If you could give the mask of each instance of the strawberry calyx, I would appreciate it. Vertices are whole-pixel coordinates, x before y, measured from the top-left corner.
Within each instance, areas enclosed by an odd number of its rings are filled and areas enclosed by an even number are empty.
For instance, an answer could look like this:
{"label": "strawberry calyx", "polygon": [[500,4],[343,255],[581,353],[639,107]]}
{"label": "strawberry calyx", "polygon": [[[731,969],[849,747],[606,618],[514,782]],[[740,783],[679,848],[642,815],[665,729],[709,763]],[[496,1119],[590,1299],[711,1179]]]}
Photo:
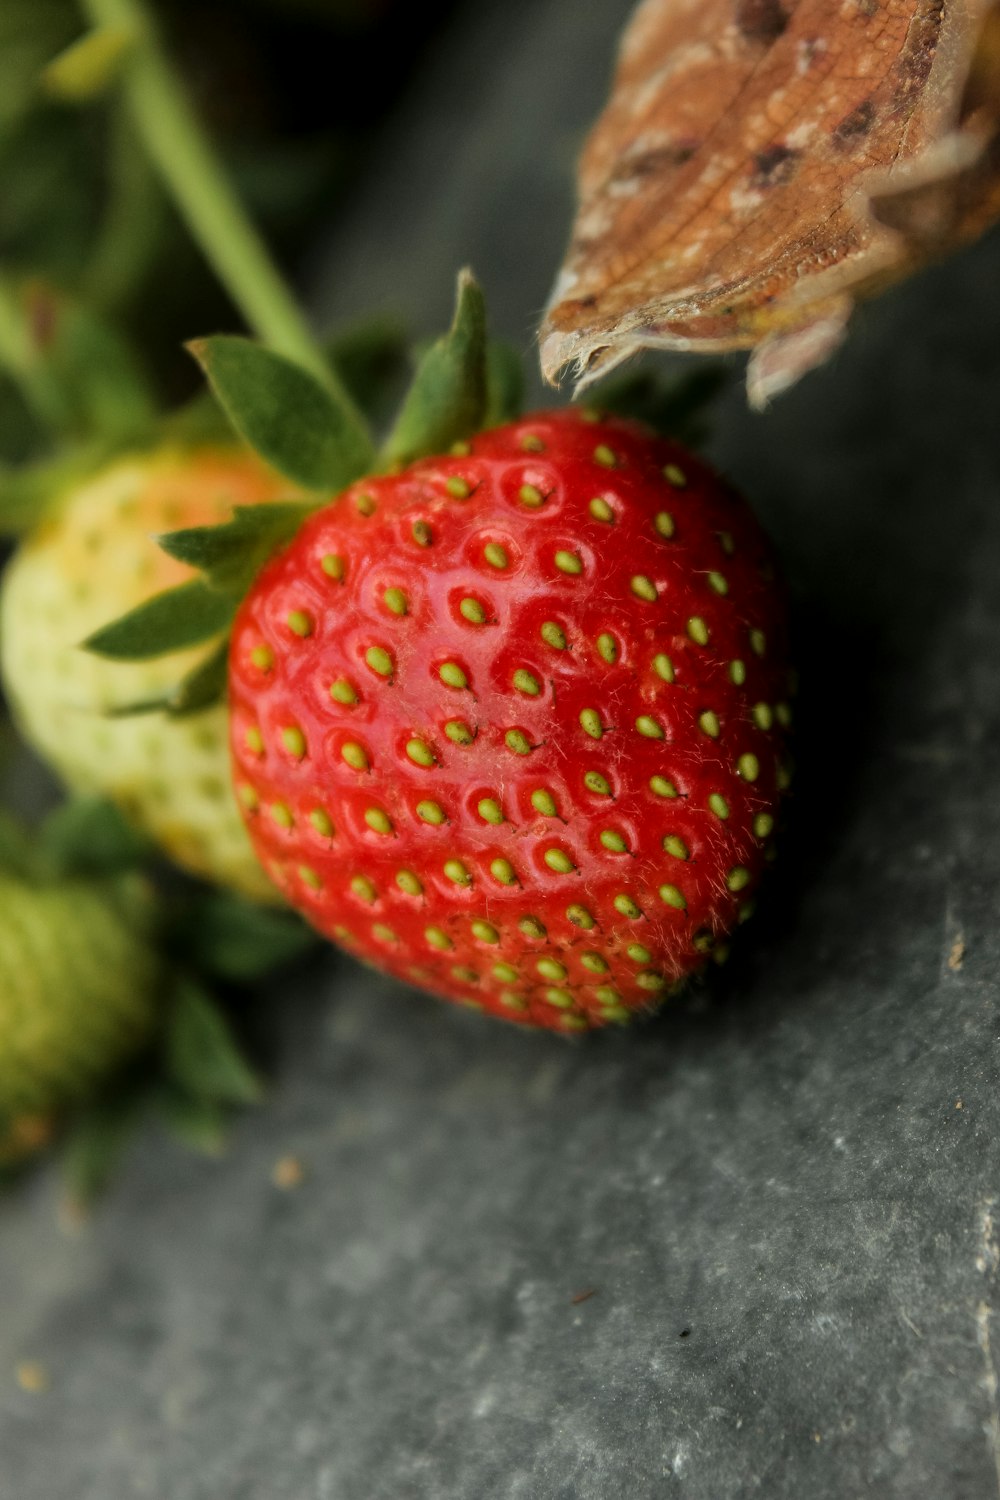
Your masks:
{"label": "strawberry calyx", "polygon": [[267,559],[293,538],[307,516],[364,475],[395,470],[434,452],[446,451],[485,425],[511,418],[520,404],[520,366],[505,348],[487,341],[484,295],[470,272],[459,274],[454,317],[449,330],[423,353],[397,416],[379,453],[368,423],[310,370],[253,340],[226,335],[202,339],[189,346],[236,433],[272,468],[313,499],[234,509],[231,519],[218,526],[190,528],[157,538],[170,556],[199,569],[201,577],[162,593],[87,638],[84,648],[113,660],[142,660],[208,641],[214,649],[189,678],[163,699],[129,706],[126,712],[155,708],[177,713],[204,706],[222,694],[225,634],[248,587]]}
{"label": "strawberry calyx", "polygon": [[[518,355],[508,346],[488,338],[484,295],[470,272],[463,269],[458,278],[454,315],[449,330],[423,352],[398,412],[380,448],[353,402],[348,406],[309,369],[251,339],[224,335],[198,340],[188,346],[202,367],[214,396],[236,433],[269,465],[312,499],[235,508],[228,522],[159,535],[158,543],[170,556],[200,570],[200,578],[159,594],[87,638],[84,648],[112,660],[139,661],[201,643],[212,643],[210,652],[189,677],[161,699],[124,706],[122,713],[162,710],[178,715],[220,699],[224,688],[226,641],[239,603],[267,560],[291,541],[307,517],[363,477],[399,471],[425,457],[456,450],[476,433],[514,420],[522,409],[523,373]],[[694,423],[720,385],[720,367],[715,365],[666,388],[642,372],[606,389],[609,410],[627,410],[633,402],[657,425],[668,430]],[[334,354],[344,368],[348,356]]]}

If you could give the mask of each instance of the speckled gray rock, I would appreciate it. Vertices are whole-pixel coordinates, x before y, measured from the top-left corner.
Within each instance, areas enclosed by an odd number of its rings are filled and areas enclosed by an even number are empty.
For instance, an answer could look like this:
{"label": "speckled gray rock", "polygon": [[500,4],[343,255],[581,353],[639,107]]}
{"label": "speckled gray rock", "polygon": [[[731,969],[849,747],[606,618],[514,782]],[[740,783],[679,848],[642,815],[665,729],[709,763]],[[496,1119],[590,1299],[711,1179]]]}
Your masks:
{"label": "speckled gray rock", "polygon": [[[337,961],[273,996],[278,1082],[269,1106],[244,1122],[227,1161],[205,1165],[149,1138],[100,1215],[76,1238],[56,1230],[54,1183],[36,1177],[0,1206],[0,1493],[4,1500],[656,1500],[852,1500],[865,1495],[983,1500],[998,1494],[1000,1187],[997,1045],[1000,984],[1000,240],[996,237],[864,312],[839,359],[756,418],[735,390],[725,403],[716,456],[753,494],[783,553],[795,594],[802,670],[798,789],[781,872],[728,969],[654,1025],[573,1045],[478,1021]],[[382,162],[325,256],[320,302],[338,316],[391,297],[427,329],[447,316],[452,268],[468,259],[486,282],[501,329],[526,342],[569,224],[569,171],[580,125],[597,107],[624,2],[523,0],[473,5],[384,145]],[[18,1390],[13,1367],[24,1358],[43,1362],[52,1382],[44,1396]],[[272,1185],[272,1164],[287,1152],[302,1159],[306,1178],[291,1192]]]}

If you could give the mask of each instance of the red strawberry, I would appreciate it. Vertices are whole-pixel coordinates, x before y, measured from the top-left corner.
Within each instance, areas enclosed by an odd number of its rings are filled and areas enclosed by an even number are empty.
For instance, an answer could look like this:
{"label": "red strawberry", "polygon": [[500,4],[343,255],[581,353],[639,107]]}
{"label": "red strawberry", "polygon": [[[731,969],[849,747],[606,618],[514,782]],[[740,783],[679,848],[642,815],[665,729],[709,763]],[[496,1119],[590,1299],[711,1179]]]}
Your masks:
{"label": "red strawberry", "polygon": [[570,411],[539,415],[480,434],[451,455],[358,483],[308,520],[289,547],[266,566],[239,610],[231,648],[230,694],[236,783],[256,850],[275,880],[317,928],[402,979],[509,1019],[569,1032],[625,1019],[700,966],[741,917],[761,873],[781,787],[787,680],[783,612],[762,536],[742,501],[695,457],[627,421],[590,419]]}

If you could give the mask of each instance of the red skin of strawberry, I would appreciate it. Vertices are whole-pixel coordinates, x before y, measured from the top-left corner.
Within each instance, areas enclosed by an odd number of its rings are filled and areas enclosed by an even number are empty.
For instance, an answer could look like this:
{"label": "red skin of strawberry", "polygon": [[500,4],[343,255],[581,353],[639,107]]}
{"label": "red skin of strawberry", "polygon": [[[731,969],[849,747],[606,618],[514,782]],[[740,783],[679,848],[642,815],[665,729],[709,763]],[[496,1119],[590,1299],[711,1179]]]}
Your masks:
{"label": "red skin of strawberry", "polygon": [[629,421],[589,418],[574,410],[537,415],[478,435],[456,453],[358,483],[308,520],[289,547],[266,565],[240,609],[231,643],[230,698],[235,782],[259,858],[289,899],[321,932],[407,982],[513,1021],[570,1032],[623,1020],[656,1002],[702,963],[745,912],[762,870],[782,784],[788,681],[783,604],[764,539],[743,501],[697,458]]}

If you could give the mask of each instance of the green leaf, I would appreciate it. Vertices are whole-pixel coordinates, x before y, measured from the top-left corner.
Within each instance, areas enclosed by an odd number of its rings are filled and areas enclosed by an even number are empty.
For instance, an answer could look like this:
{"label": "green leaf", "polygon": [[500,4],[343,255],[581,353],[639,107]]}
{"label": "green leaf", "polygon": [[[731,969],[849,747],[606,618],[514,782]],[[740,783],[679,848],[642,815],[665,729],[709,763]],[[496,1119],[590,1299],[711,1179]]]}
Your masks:
{"label": "green leaf", "polygon": [[40,852],[48,868],[55,876],[110,876],[134,868],[150,856],[153,847],[144,837],[134,830],[114,804],[99,798],[82,797],[65,802],[48,815],[41,829],[39,842]]}
{"label": "green leaf", "polygon": [[134,350],[117,328],[93,311],[38,279],[22,286],[5,276],[0,276],[0,360],[37,418],[63,442],[115,445],[150,436],[156,419],[156,402]]}
{"label": "green leaf", "polygon": [[31,327],[46,329],[44,339],[39,339],[37,359],[43,362],[53,382],[63,394],[80,438],[123,443],[145,437],[153,431],[158,407],[142,365],[131,345],[114,325],[84,305],[37,284],[26,293]]}
{"label": "green leaf", "polygon": [[421,360],[383,454],[388,463],[408,463],[421,456],[447,451],[454,443],[469,436],[481,427],[486,409],[486,317],[483,293],[468,270],[459,275],[455,315],[449,333],[434,343]]}
{"label": "green leaf", "polygon": [[276,550],[291,539],[315,507],[307,504],[274,502],[251,506],[235,507],[231,520],[216,526],[191,528],[164,534],[157,539],[161,547],[174,559],[201,570],[214,589],[242,596],[256,575]]}
{"label": "green leaf", "polygon": [[360,420],[309,372],[289,359],[247,339],[231,336],[216,336],[194,342],[188,346],[202,366],[215,393],[238,433],[275,469],[305,489],[328,494],[336,494],[371,467],[374,456],[370,436]]}
{"label": "green leaf", "polygon": [[134,1137],[140,1121],[143,1099],[136,1087],[130,1087],[90,1107],[78,1117],[65,1142],[62,1155],[62,1170],[71,1204],[76,1210],[86,1210],[103,1193],[120,1164],[126,1148]]}
{"label": "green leaf", "polygon": [[95,654],[117,660],[135,661],[166,655],[197,644],[219,634],[228,627],[235,611],[235,600],[210,588],[199,579],[160,593],[96,632],[82,643],[83,648]]}
{"label": "green leaf", "polygon": [[167,712],[174,717],[180,717],[201,711],[222,700],[225,694],[228,675],[228,641],[223,643],[192,670],[168,696],[165,705]]}
{"label": "green leaf", "polygon": [[231,1113],[229,1109],[213,1101],[194,1097],[179,1089],[166,1086],[157,1091],[156,1104],[169,1134],[186,1147],[209,1157],[220,1157],[227,1148]]}
{"label": "green leaf", "polygon": [[262,1093],[260,1081],[240,1050],[229,1023],[208,993],[193,980],[181,977],[175,982],[165,1040],[165,1066],[170,1077],[178,1087],[196,1099],[219,1104],[250,1104],[258,1101]]}
{"label": "green leaf", "polygon": [[191,964],[201,971],[229,981],[247,982],[257,979],[306,952],[318,943],[316,936],[293,912],[258,905],[226,892],[214,891],[195,901],[177,931],[178,945]]}
{"label": "green leaf", "polygon": [[489,427],[501,425],[515,420],[521,413],[524,396],[524,373],[522,360],[518,351],[510,344],[491,340],[487,346],[486,369],[486,403],[483,426]]}
{"label": "green leaf", "polygon": [[37,101],[39,74],[54,53],[69,44],[80,23],[74,9],[56,0],[2,0],[0,7],[0,137]]}
{"label": "green leaf", "polygon": [[[85,129],[77,112],[49,107],[34,109],[6,130],[3,123],[9,97],[4,86],[7,59],[0,36],[0,180],[2,184],[3,263],[7,269],[29,268],[33,274],[48,276],[67,287],[76,286],[94,234],[95,207],[106,186],[106,161],[95,137],[95,123]],[[70,6],[61,6],[70,23],[64,35],[47,47],[41,65],[78,30]],[[37,100],[39,92],[37,70],[30,84]],[[2,0],[0,19],[11,1]]]}
{"label": "green leaf", "polygon": [[42,74],[42,85],[50,96],[69,103],[87,103],[101,96],[120,75],[123,63],[136,39],[135,28],[119,24],[96,27],[72,43],[47,64]]}

